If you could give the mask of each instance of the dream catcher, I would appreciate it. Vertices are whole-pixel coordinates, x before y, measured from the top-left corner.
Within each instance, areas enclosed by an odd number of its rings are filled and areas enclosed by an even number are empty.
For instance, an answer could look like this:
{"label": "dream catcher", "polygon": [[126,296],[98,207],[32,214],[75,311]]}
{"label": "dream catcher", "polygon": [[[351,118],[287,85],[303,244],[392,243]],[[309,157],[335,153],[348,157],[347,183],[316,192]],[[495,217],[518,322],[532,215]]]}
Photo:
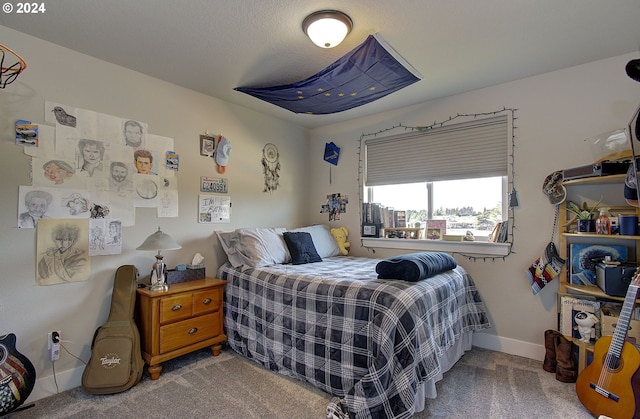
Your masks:
{"label": "dream catcher", "polygon": [[279,183],[279,172],[281,168],[279,160],[279,153],[277,147],[271,143],[267,143],[263,149],[263,156],[262,160],[264,179],[264,188],[263,192],[271,192],[277,190]]}

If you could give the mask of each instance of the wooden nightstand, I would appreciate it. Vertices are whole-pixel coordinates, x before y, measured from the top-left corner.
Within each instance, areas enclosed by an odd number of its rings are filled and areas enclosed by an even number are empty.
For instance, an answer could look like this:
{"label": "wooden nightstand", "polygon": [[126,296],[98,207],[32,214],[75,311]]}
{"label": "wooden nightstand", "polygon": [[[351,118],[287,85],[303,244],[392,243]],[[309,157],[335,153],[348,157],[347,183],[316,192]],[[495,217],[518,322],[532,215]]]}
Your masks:
{"label": "wooden nightstand", "polygon": [[214,357],[219,355],[222,344],[227,338],[223,330],[223,288],[227,281],[213,278],[207,278],[175,284],[171,284],[168,291],[151,291],[147,288],[137,289],[136,314],[136,321],[140,332],[142,356],[148,366],[148,370],[152,380],[159,378],[163,362],[205,347],[210,346]]}

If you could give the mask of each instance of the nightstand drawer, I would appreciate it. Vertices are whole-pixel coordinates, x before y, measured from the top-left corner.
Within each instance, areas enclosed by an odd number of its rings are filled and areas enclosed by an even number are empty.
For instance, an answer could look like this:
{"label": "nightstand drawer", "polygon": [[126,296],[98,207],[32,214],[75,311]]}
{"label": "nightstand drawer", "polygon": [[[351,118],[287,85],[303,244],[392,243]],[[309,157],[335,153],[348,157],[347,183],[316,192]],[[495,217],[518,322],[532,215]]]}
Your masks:
{"label": "nightstand drawer", "polygon": [[192,316],[192,293],[162,298],[160,301],[160,323],[164,324],[169,322],[188,318]]}
{"label": "nightstand drawer", "polygon": [[160,353],[168,352],[181,347],[187,346],[200,341],[217,336],[221,333],[220,318],[220,312],[210,314],[178,322],[160,327]]}
{"label": "nightstand drawer", "polygon": [[208,312],[217,311],[221,307],[222,303],[222,288],[216,288],[214,289],[210,289],[193,293],[193,314],[197,315]]}

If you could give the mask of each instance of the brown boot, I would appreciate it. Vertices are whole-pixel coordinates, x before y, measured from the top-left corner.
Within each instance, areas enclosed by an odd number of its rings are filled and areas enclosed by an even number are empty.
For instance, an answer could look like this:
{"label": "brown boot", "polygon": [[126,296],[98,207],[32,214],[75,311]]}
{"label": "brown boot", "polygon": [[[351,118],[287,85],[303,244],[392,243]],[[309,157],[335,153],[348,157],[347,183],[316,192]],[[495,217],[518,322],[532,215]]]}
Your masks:
{"label": "brown boot", "polygon": [[573,341],[566,339],[563,335],[558,334],[555,340],[556,346],[555,348],[556,352],[557,367],[556,368],[556,380],[566,383],[575,383],[577,378],[577,364],[573,356]]}
{"label": "brown boot", "polygon": [[555,373],[557,364],[556,356],[555,339],[560,333],[554,330],[547,330],[544,332],[545,348],[545,356],[543,364],[543,368],[545,371]]}

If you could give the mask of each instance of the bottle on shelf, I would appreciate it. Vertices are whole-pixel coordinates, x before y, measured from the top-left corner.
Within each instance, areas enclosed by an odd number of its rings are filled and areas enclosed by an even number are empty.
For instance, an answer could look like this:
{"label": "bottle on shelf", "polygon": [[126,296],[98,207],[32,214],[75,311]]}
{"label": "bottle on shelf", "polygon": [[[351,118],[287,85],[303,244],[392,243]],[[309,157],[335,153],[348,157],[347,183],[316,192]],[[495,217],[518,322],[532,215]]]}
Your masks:
{"label": "bottle on shelf", "polygon": [[600,214],[596,221],[596,234],[611,235],[611,221],[608,214],[609,212],[609,208],[604,208],[604,207],[600,209]]}

